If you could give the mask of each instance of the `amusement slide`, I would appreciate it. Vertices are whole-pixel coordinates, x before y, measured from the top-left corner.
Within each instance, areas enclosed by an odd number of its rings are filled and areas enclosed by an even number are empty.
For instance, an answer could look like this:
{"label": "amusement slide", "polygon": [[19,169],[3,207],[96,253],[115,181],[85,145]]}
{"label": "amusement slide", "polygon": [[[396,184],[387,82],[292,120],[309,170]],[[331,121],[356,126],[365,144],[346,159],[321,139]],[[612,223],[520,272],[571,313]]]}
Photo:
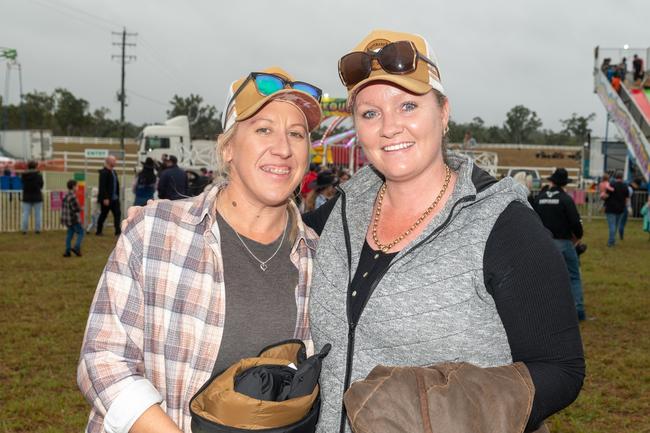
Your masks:
{"label": "amusement slide", "polygon": [[612,121],[613,121],[624,138],[630,155],[634,157],[635,161],[646,181],[650,181],[650,90],[630,89],[622,85],[619,93],[614,90],[603,72],[598,68],[594,68],[595,93],[599,96]]}
{"label": "amusement slide", "polygon": [[650,89],[641,90],[639,89],[630,89],[631,96],[644,116],[646,121],[650,122]]}

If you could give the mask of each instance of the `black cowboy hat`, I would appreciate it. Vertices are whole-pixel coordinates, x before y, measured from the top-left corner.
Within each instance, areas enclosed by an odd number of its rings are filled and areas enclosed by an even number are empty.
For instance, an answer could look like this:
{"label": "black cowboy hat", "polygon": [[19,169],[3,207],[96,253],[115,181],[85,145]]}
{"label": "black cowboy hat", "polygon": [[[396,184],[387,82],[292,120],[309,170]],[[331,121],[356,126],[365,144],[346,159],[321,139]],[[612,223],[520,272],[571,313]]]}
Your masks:
{"label": "black cowboy hat", "polygon": [[334,186],[338,185],[339,179],[333,172],[326,170],[319,173],[318,174],[316,179],[309,183],[308,188],[313,189],[317,189],[326,187],[331,185]]}
{"label": "black cowboy hat", "polygon": [[572,179],[568,177],[568,173],[566,169],[562,168],[559,168],[554,171],[554,173],[547,179],[559,186],[564,186],[568,184],[568,183],[572,181]]}

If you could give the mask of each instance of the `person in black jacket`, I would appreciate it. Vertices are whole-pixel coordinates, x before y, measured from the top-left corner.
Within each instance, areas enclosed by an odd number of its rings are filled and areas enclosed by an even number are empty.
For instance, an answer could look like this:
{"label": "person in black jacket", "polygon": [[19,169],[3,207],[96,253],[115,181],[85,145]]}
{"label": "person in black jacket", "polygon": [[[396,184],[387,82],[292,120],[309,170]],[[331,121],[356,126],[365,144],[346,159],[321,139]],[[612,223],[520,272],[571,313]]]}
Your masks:
{"label": "person in black jacket", "polygon": [[623,181],[623,176],[620,172],[615,175],[615,182],[613,185],[614,190],[610,192],[604,204],[605,208],[605,212],[608,224],[609,232],[608,243],[608,247],[613,247],[615,244],[615,236],[620,227],[624,213],[626,209],[626,200],[630,194],[627,186]]}
{"label": "person in black jacket", "polygon": [[166,161],[166,169],[160,173],[158,188],[158,198],[163,199],[176,200],[188,197],[187,192],[187,176],[184,170],[177,166],[177,159],[174,155],[170,155]]}
{"label": "person in black jacket", "polygon": [[574,244],[583,237],[583,229],[579,213],[572,198],[562,188],[569,183],[568,172],[563,168],[558,168],[548,179],[552,183],[551,187],[539,194],[534,201],[534,208],[540,216],[543,224],[552,234],[556,245],[562,254],[567,265],[571,283],[571,290],[574,300],[579,320],[585,320],[586,316],[584,306],[579,259]]}
{"label": "person in black jacket", "polygon": [[43,203],[42,190],[44,183],[42,175],[37,169],[37,161],[28,161],[27,170],[21,175],[23,187],[22,204],[23,216],[22,214],[21,229],[24,235],[27,233],[29,219],[32,209],[34,210],[35,226],[35,233],[40,233],[42,226],[42,207]]}
{"label": "person in black jacket", "polygon": [[121,215],[119,193],[120,188],[118,176],[114,168],[117,162],[115,157],[111,155],[106,158],[104,167],[99,172],[99,191],[97,200],[101,207],[101,212],[97,224],[96,236],[102,236],[103,225],[110,211],[113,215],[115,231],[116,236],[120,235],[121,231],[120,227]]}

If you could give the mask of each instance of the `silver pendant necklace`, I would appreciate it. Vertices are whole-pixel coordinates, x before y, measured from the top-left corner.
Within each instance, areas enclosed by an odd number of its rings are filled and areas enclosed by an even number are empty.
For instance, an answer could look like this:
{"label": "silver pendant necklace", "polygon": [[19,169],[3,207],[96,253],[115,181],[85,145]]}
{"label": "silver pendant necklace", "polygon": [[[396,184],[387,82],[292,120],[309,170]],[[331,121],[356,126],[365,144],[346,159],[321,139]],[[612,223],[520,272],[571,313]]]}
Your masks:
{"label": "silver pendant necklace", "polygon": [[[258,258],[248,247],[244,241],[232,225],[229,224],[236,235],[244,247],[247,251],[259,264],[259,266],[262,271],[266,271],[268,267],[267,263],[273,259],[279,251],[282,245],[285,238],[288,225],[289,217],[288,212],[286,212],[285,225],[280,243],[274,253],[267,259],[263,261]],[[221,217],[225,219],[225,218],[222,213]]]}

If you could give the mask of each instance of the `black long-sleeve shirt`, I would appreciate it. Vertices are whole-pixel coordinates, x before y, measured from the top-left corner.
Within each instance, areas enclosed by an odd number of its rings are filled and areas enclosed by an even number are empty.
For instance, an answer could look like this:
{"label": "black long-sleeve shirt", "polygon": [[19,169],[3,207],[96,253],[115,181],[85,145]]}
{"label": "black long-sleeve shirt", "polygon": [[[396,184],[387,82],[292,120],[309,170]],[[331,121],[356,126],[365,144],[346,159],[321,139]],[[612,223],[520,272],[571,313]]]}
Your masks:
{"label": "black long-sleeve shirt", "polygon": [[614,190],[609,193],[608,197],[605,201],[605,212],[607,213],[622,214],[625,210],[626,204],[626,200],[629,196],[629,191],[627,185],[621,181],[616,181],[613,185]]}
{"label": "black long-sleeve shirt", "polygon": [[29,203],[35,203],[43,201],[42,193],[42,189],[44,184],[43,178],[40,172],[35,170],[29,170],[24,172],[21,176],[23,185],[23,194],[22,201]]}
{"label": "black long-sleeve shirt", "polygon": [[[512,202],[497,219],[486,244],[483,267],[484,280],[487,290],[492,296],[506,333],[514,362],[525,362],[536,390],[526,431],[531,431],[537,428],[546,418],[570,404],[577,396],[584,378],[585,366],[577,317],[568,286],[569,279],[565,263],[552,242],[539,242],[540,239],[548,239],[548,233],[533,210],[518,202]],[[358,292],[352,305],[354,318],[361,315],[370,284],[392,260],[396,254],[377,254],[366,241],[362,250],[359,264],[353,279],[353,286]],[[303,215],[303,220],[320,235],[338,197],[330,200],[314,212]]]}
{"label": "black long-sleeve shirt", "polygon": [[583,229],[580,217],[573,199],[560,187],[554,186],[538,195],[534,200],[533,205],[540,217],[544,226],[550,230],[554,238],[559,239],[571,239],[575,236],[579,240],[583,235]]}

